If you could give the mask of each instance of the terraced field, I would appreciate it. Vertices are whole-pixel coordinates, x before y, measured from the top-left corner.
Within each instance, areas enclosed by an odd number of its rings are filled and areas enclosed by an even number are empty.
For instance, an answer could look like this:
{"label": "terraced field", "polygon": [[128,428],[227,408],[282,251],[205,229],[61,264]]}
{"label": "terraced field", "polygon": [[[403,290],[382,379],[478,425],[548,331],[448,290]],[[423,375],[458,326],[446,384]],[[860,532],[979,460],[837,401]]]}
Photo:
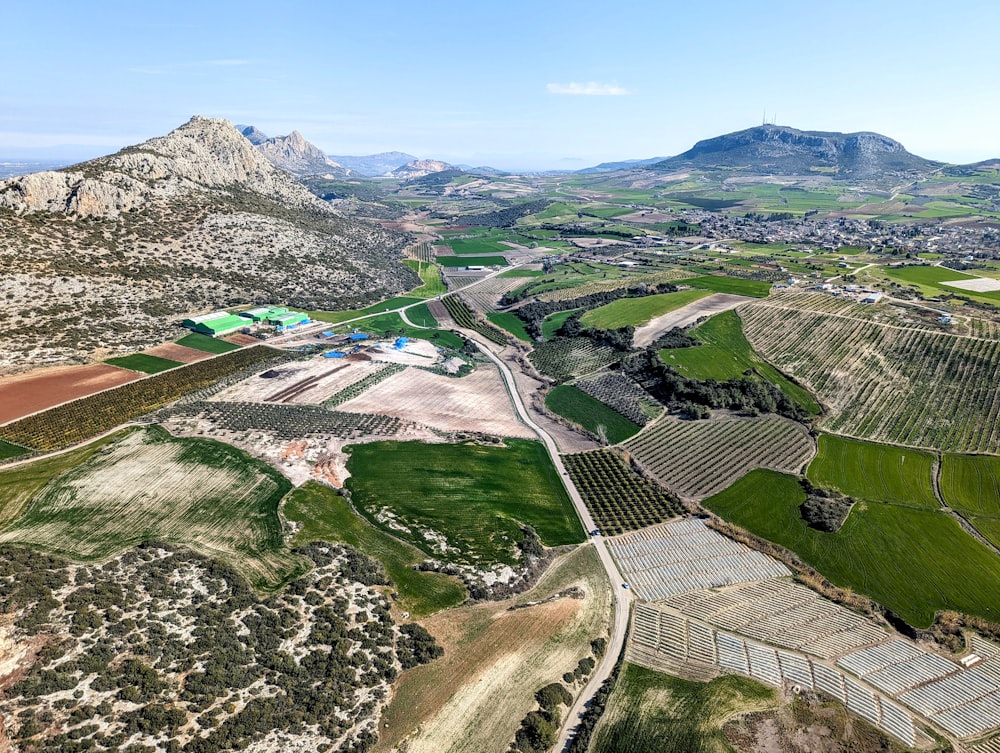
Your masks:
{"label": "terraced field", "polygon": [[746,335],[756,351],[810,388],[830,410],[822,426],[830,432],[883,442],[957,452],[1000,452],[1000,392],[994,387],[1000,379],[1000,341],[956,335],[879,323],[854,317],[847,306],[844,314],[813,311],[811,300],[794,295],[785,295],[741,308]]}
{"label": "terraced field", "polygon": [[771,468],[796,474],[813,454],[813,445],[806,429],[801,425],[779,416],[769,415],[757,418],[721,417],[710,420],[688,421],[667,415],[622,445],[636,460],[668,488],[683,497],[701,499],[721,491],[754,468]]}
{"label": "terraced field", "polygon": [[930,453],[849,439],[823,433],[818,439],[818,454],[808,468],[809,480],[819,487],[838,490],[849,497],[918,507],[934,510],[939,506],[932,487],[932,469],[935,457]]}

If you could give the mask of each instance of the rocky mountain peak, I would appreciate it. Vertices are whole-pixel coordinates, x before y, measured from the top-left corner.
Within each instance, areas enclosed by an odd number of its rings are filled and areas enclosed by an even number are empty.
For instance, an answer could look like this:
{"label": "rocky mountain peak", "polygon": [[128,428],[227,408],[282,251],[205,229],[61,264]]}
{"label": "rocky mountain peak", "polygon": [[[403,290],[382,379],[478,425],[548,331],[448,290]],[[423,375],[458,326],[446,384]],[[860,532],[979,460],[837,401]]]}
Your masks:
{"label": "rocky mountain peak", "polygon": [[332,172],[343,174],[344,170],[339,164],[328,158],[324,152],[305,138],[299,131],[295,130],[286,136],[273,137],[257,144],[257,149],[275,166],[293,175],[300,176],[323,174]]}
{"label": "rocky mountain peak", "polygon": [[456,169],[455,167],[445,162],[437,160],[421,159],[417,159],[403,165],[389,173],[390,176],[399,178],[410,179],[421,177],[433,173]]}
{"label": "rocky mountain peak", "polygon": [[0,204],[18,212],[45,211],[94,216],[113,217],[124,211],[155,201],[167,199],[192,190],[230,189],[234,184],[282,203],[300,206],[326,206],[290,177],[279,170],[227,120],[194,116],[186,123],[167,134],[124,149],[113,155],[96,159],[56,172],[42,173],[0,182]]}

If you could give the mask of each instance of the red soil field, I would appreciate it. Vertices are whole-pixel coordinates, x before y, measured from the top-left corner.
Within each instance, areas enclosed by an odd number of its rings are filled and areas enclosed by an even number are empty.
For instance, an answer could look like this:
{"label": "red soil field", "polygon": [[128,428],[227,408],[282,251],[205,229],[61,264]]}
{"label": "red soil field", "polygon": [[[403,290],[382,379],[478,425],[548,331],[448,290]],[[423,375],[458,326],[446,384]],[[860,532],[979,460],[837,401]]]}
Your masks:
{"label": "red soil field", "polygon": [[0,423],[4,423],[64,402],[142,378],[142,374],[104,364],[81,366],[55,367],[12,376],[0,377]]}
{"label": "red soil field", "polygon": [[239,345],[246,345],[258,343],[261,341],[256,338],[240,333],[236,334],[230,335],[223,338],[226,341]]}
{"label": "red soil field", "polygon": [[184,363],[190,363],[212,357],[212,353],[183,346],[172,343],[168,343],[151,348],[143,352],[146,354],[155,356]]}

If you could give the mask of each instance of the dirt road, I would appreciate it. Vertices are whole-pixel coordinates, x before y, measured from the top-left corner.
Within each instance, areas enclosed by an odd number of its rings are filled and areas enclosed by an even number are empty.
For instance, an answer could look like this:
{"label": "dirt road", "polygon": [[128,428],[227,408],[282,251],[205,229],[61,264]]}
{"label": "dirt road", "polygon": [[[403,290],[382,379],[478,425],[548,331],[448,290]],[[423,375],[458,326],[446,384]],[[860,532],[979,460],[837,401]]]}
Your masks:
{"label": "dirt road", "polygon": [[[608,646],[602,659],[566,716],[555,750],[563,751],[575,735],[582,717],[591,699],[611,673],[623,647],[631,608],[632,592],[621,587],[623,580],[601,535],[590,537],[611,582],[614,607],[614,617]],[[597,527],[563,464],[554,440],[543,428],[533,421],[517,389],[513,374],[507,364],[473,333],[465,331],[485,355],[491,359],[498,367],[509,395],[521,420],[536,433],[543,443],[562,480],[586,531],[594,531]]]}

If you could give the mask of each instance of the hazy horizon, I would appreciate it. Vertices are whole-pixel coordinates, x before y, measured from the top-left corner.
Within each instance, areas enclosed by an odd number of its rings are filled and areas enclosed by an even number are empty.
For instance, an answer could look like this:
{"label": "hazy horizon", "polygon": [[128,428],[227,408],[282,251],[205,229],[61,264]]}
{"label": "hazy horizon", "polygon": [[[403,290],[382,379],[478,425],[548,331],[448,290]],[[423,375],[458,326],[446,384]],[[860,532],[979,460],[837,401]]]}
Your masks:
{"label": "hazy horizon", "polygon": [[1000,105],[983,85],[1000,75],[1000,61],[985,34],[1000,25],[1000,6],[980,0],[955,0],[944,19],[914,12],[910,2],[845,0],[835,10],[766,0],[754,5],[727,0],[708,6],[637,1],[608,8],[557,0],[541,5],[515,0],[502,6],[466,4],[448,0],[426,5],[377,0],[365,4],[285,2],[279,9],[258,0],[204,4],[181,0],[165,8],[112,1],[91,7],[61,0],[52,5],[15,4],[5,10],[7,35],[0,56],[7,69],[25,72],[6,79],[0,93],[0,157],[63,154],[86,159],[169,132],[196,113],[254,125],[272,136],[298,130],[327,153],[351,156],[398,150],[426,158],[509,169],[574,169],[609,161],[676,155],[703,139],[751,127],[765,118],[803,130],[878,132],[898,140],[913,154],[946,162],[965,163],[1000,157],[996,128]]}

